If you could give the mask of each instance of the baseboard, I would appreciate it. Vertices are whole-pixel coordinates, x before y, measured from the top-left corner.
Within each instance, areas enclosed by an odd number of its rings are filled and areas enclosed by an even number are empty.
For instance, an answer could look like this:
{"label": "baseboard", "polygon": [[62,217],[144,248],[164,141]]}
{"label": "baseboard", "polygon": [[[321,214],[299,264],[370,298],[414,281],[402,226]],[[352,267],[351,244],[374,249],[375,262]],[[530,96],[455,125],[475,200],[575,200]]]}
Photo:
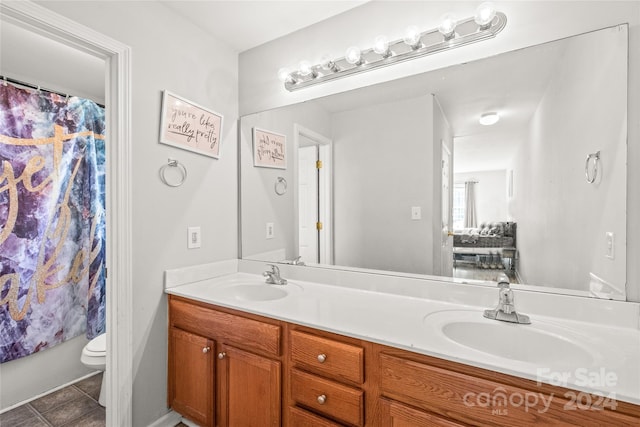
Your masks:
{"label": "baseboard", "polygon": [[46,391],[23,401],[17,403],[1,410],[0,411],[0,415],[11,410],[35,400],[54,392],[76,383],[85,379],[101,373],[103,371],[95,371],[81,377]]}
{"label": "baseboard", "polygon": [[173,427],[182,421],[182,416],[178,413],[171,410],[171,411],[166,414],[148,426],[149,427]]}

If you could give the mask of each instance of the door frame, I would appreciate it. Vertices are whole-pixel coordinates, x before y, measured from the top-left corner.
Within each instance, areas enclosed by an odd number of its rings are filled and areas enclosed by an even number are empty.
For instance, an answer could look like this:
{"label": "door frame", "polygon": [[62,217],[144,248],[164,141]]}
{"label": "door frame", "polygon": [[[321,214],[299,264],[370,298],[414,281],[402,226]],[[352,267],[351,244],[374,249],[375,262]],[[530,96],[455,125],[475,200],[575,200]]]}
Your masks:
{"label": "door frame", "polygon": [[108,136],[106,155],[107,162],[106,209],[107,240],[106,245],[108,276],[106,282],[106,326],[107,332],[106,377],[106,425],[132,426],[132,385],[133,381],[132,314],[132,267],[131,150],[131,51],[130,47],[98,32],[30,1],[19,2],[0,2],[1,19],[37,33],[71,47],[105,60],[105,94],[106,132]]}
{"label": "door frame", "polygon": [[[293,156],[294,160],[294,187],[296,190],[294,194],[294,206],[299,213],[299,202],[297,193],[298,185],[298,175],[299,169],[297,153],[300,146],[300,140],[302,136],[315,142],[319,148],[319,157],[323,164],[323,169],[328,172],[320,175],[319,182],[320,190],[319,195],[319,199],[323,201],[320,210],[320,216],[322,220],[324,233],[320,233],[319,238],[319,253],[320,263],[333,265],[333,236],[333,182],[332,177],[333,141],[327,137],[322,135],[299,124],[294,123],[294,151],[297,155]],[[299,219],[297,214],[296,214],[294,227],[296,231],[294,237],[295,248],[299,248],[299,238],[298,234],[299,226]]]}

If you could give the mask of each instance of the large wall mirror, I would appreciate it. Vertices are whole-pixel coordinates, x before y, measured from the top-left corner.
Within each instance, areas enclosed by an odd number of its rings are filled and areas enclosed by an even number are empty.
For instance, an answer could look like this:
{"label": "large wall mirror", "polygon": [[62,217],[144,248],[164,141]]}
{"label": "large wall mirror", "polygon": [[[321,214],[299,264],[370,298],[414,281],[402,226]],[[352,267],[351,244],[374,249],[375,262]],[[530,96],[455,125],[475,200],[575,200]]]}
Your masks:
{"label": "large wall mirror", "polygon": [[[620,25],[427,73],[242,117],[240,143],[241,203],[241,256],[246,259],[327,267],[370,269],[387,274],[425,275],[478,284],[505,278],[526,288],[618,299],[625,299],[626,267],[626,189],[628,26]],[[479,124],[480,116],[497,112],[499,120],[494,125]],[[256,161],[256,156],[275,156],[278,167],[265,167],[264,157]],[[278,140],[268,141],[257,129],[275,134]]]}

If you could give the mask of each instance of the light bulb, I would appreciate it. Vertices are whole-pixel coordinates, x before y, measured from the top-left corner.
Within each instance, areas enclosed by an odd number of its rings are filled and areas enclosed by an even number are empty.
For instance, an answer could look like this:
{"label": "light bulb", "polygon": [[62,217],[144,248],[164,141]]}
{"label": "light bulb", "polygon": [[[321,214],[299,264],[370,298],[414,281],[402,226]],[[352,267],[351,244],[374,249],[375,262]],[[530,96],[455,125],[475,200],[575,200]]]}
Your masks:
{"label": "light bulb", "polygon": [[497,112],[490,112],[482,114],[479,120],[479,123],[486,126],[492,125],[498,122],[500,118]]}
{"label": "light bulb", "polygon": [[389,49],[389,41],[387,37],[383,35],[381,35],[377,37],[376,36],[373,47],[374,52],[384,57],[385,58],[390,57],[391,53]]}
{"label": "light bulb", "polygon": [[420,46],[421,32],[417,26],[411,26],[406,29],[404,34],[403,41],[408,45],[415,49],[416,49]]}
{"label": "light bulb", "polygon": [[496,15],[496,9],[494,4],[490,2],[482,2],[478,7],[475,13],[474,20],[478,26],[482,29],[488,28]]}
{"label": "light bulb", "polygon": [[292,82],[294,81],[293,77],[292,77],[289,69],[283,67],[279,69],[277,73],[278,77],[279,80],[284,83],[288,82]]}
{"label": "light bulb", "polygon": [[327,54],[326,54],[321,57],[321,59],[320,64],[322,69],[326,71],[331,71],[336,72],[340,71],[337,65],[333,60],[332,57]]}
{"label": "light bulb", "polygon": [[351,46],[353,47],[348,48],[346,52],[345,59],[349,64],[356,65],[361,65],[362,63],[361,56],[361,52],[359,48],[355,46]]}
{"label": "light bulb", "polygon": [[314,71],[312,65],[309,61],[301,61],[299,65],[299,73],[300,75],[305,77],[310,75],[314,78],[317,74]]}
{"label": "light bulb", "polygon": [[454,34],[455,28],[457,24],[457,19],[454,14],[450,13],[445,13],[440,19],[440,23],[438,27],[438,31],[447,39],[451,38]]}

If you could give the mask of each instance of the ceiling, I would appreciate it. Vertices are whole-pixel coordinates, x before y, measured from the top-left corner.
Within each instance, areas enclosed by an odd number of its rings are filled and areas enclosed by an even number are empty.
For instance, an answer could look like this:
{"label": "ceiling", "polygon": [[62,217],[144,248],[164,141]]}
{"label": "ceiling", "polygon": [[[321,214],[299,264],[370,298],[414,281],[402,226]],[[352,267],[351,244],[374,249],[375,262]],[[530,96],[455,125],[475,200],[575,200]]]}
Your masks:
{"label": "ceiling", "polygon": [[324,1],[312,0],[296,1],[244,0],[226,1],[217,0],[213,1],[161,1],[164,5],[218,39],[224,41],[238,52],[242,52],[349,10],[366,2],[365,0],[354,0]]}

